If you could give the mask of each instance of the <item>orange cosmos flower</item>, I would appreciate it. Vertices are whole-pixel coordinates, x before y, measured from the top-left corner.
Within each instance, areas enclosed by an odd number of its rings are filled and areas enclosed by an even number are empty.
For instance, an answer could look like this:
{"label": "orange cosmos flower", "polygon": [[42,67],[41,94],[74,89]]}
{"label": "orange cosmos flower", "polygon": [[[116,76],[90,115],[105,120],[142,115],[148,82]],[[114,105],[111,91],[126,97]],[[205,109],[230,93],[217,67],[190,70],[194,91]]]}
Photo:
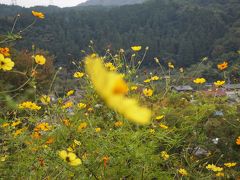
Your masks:
{"label": "orange cosmos flower", "polygon": [[32,11],[32,15],[38,18],[43,19],[45,18],[45,15],[41,12]]}
{"label": "orange cosmos flower", "polygon": [[236,140],[236,144],[239,145],[240,145],[240,135]]}
{"label": "orange cosmos flower", "polygon": [[227,68],[228,66],[228,62],[224,61],[222,64],[218,64],[217,66],[219,70],[223,70]]}
{"label": "orange cosmos flower", "polygon": [[10,56],[9,50],[10,52],[9,48],[5,47],[6,48],[0,48],[0,53],[4,55],[6,57]]}

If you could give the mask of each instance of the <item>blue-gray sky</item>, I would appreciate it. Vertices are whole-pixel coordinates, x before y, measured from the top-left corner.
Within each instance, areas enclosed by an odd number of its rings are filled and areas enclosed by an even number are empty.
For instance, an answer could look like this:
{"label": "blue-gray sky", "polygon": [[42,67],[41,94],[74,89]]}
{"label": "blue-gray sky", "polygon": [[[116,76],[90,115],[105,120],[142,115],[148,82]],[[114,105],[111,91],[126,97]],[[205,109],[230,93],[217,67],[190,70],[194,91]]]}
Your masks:
{"label": "blue-gray sky", "polygon": [[[55,5],[61,7],[69,7],[74,6],[81,3],[81,2],[85,2],[87,0],[15,0],[17,3],[17,5],[25,7],[30,7],[34,6],[39,5],[47,6],[51,4],[51,5]],[[12,4],[12,0],[0,0],[0,4]]]}

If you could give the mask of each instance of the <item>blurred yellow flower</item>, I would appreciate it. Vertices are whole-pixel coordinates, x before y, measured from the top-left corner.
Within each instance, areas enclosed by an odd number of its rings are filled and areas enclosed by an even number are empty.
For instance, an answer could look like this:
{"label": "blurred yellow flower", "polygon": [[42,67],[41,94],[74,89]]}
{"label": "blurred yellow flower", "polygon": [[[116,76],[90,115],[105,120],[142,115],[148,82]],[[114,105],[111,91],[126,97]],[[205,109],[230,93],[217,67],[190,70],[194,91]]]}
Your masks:
{"label": "blurred yellow flower", "polygon": [[161,123],[159,126],[160,126],[160,128],[164,129],[168,129],[169,127],[168,126]]}
{"label": "blurred yellow flower", "polygon": [[0,125],[2,126],[0,127],[4,128],[9,126],[11,124],[9,123],[4,123]]}
{"label": "blurred yellow flower", "polygon": [[80,72],[75,72],[73,76],[76,78],[82,78],[84,75],[84,73]]}
{"label": "blurred yellow flower", "polygon": [[217,87],[219,87],[225,84],[225,81],[221,81],[219,80],[215,82],[214,81],[214,85]]}
{"label": "blurred yellow flower", "polygon": [[131,49],[136,52],[140,51],[142,48],[141,46],[132,46]]}
{"label": "blurred yellow flower", "polygon": [[185,169],[181,168],[178,170],[178,171],[180,175],[185,176],[189,175],[188,174],[188,173]]}
{"label": "blurred yellow flower", "polygon": [[123,122],[122,121],[118,121],[114,123],[115,127],[119,127],[123,126]]}
{"label": "blurred yellow flower", "polygon": [[236,144],[239,145],[240,145],[240,135],[236,140]]}
{"label": "blurred yellow flower", "polygon": [[229,168],[233,167],[237,165],[238,164],[234,162],[230,162],[228,163],[224,163],[224,167],[225,166]]}
{"label": "blurred yellow flower", "polygon": [[75,91],[73,90],[71,90],[67,92],[66,95],[66,96],[70,96],[74,94]]}
{"label": "blurred yellow flower", "polygon": [[217,174],[216,172],[216,177],[224,177],[225,174],[222,172],[218,172]]}
{"label": "blurred yellow flower", "polygon": [[101,131],[101,128],[95,128],[95,132],[97,132],[97,133]]}
{"label": "blurred yellow flower", "polygon": [[64,104],[62,107],[64,109],[65,109],[69,108],[73,106],[73,102],[69,101],[65,103]]}
{"label": "blurred yellow flower", "polygon": [[136,86],[132,86],[131,85],[130,90],[134,91],[138,89],[138,87]]}
{"label": "blurred yellow flower", "polygon": [[219,70],[223,70],[227,68],[228,66],[228,62],[224,61],[223,63],[217,65],[217,66]]}
{"label": "blurred yellow flower", "polygon": [[4,55],[6,57],[10,56],[10,55],[9,51],[10,52],[9,48],[5,47],[6,48],[0,48],[0,54]]}
{"label": "blurred yellow flower", "polygon": [[166,151],[162,151],[161,153],[161,157],[165,160],[168,160],[170,156],[169,155]]}
{"label": "blurred yellow flower", "polygon": [[148,79],[144,80],[144,83],[148,83],[151,82],[151,79]]}
{"label": "blurred yellow flower", "polygon": [[159,120],[160,120],[164,118],[166,116],[163,115],[159,115],[161,116],[158,116],[154,119]]}
{"label": "blurred yellow flower", "polygon": [[15,137],[23,133],[26,129],[27,128],[21,128],[23,129],[19,129],[14,132],[13,135]]}
{"label": "blurred yellow flower", "polygon": [[86,108],[87,105],[84,103],[78,103],[78,105],[77,105],[79,109],[82,109]]}
{"label": "blurred yellow flower", "polygon": [[45,18],[45,16],[42,12],[32,11],[32,15],[38,18],[43,19]]}
{"label": "blurred yellow flower", "polygon": [[80,124],[78,127],[78,131],[80,131],[87,128],[87,123],[85,122],[81,123]]}
{"label": "blurred yellow flower", "polygon": [[41,108],[41,107],[34,103],[30,101],[25,101],[27,102],[24,102],[20,104],[19,103],[19,107],[18,105],[19,109],[23,109],[36,110],[40,110]]}
{"label": "blurred yellow flower", "polygon": [[153,94],[153,90],[151,89],[146,88],[144,89],[143,90],[143,94],[148,97],[152,96]]}
{"label": "blurred yellow flower", "polygon": [[2,68],[3,71],[7,71],[12,70],[13,66],[14,68],[15,63],[9,58],[4,58],[4,57],[1,53],[0,56],[0,71]]}
{"label": "blurred yellow flower", "polygon": [[48,131],[52,129],[52,127],[48,124],[50,123],[44,123],[46,122],[42,123],[41,123],[37,125],[34,129],[34,131]]}
{"label": "blurred yellow flower", "polygon": [[174,65],[170,62],[169,61],[168,66],[170,69],[174,69]]}
{"label": "blurred yellow flower", "polygon": [[196,78],[196,79],[192,81],[196,84],[202,84],[206,82],[206,79],[204,78]]}
{"label": "blurred yellow flower", "polygon": [[78,158],[76,154],[72,152],[68,152],[64,150],[63,150],[58,153],[61,158],[70,165],[73,166],[77,166],[83,163],[82,162],[80,159],[81,158]]}
{"label": "blurred yellow flower", "polygon": [[149,131],[152,135],[153,133],[154,135],[155,131],[154,129],[150,129]]}
{"label": "blurred yellow flower", "polygon": [[224,169],[213,164],[209,164],[205,167],[209,170],[211,170],[215,172],[220,172]]}
{"label": "blurred yellow flower", "polygon": [[36,63],[40,65],[44,65],[46,62],[46,60],[44,56],[42,55],[36,55],[34,58]]}
{"label": "blurred yellow flower", "polygon": [[158,76],[155,76],[151,77],[152,82],[153,81],[155,81],[159,80],[159,77]]}
{"label": "blurred yellow flower", "polygon": [[86,70],[93,84],[95,89],[98,93],[105,101],[108,106],[121,114],[123,114],[127,119],[131,120],[136,123],[141,124],[148,124],[150,121],[151,116],[151,112],[149,109],[142,107],[139,106],[138,102],[134,99],[129,98],[125,96],[128,92],[128,87],[126,83],[118,73],[114,72],[110,72],[106,70],[101,59],[101,58],[92,55],[85,58]]}
{"label": "blurred yellow flower", "polygon": [[50,98],[50,97],[46,95],[42,95],[40,99],[40,102],[41,100],[42,104],[47,105],[49,104],[51,99]]}
{"label": "blurred yellow flower", "polygon": [[19,120],[12,122],[11,126],[14,127],[22,123],[20,120]]}

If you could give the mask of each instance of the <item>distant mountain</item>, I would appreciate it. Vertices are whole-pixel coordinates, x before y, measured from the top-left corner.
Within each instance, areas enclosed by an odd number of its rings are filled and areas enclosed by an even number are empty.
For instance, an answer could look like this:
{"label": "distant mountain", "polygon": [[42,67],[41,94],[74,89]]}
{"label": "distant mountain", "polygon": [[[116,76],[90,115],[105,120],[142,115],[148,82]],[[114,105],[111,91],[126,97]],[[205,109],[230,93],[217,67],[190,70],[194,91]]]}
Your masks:
{"label": "distant mountain", "polygon": [[145,1],[147,0],[87,0],[89,1],[80,4],[80,6],[95,6],[99,5],[104,6],[120,6],[124,5],[139,4],[144,2]]}

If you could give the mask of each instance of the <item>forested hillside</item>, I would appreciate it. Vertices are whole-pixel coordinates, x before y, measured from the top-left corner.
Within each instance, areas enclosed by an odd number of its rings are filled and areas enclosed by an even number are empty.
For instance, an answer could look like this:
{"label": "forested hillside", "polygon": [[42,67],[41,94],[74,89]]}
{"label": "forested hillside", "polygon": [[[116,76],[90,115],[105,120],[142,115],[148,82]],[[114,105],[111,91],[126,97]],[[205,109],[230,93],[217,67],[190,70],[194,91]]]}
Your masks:
{"label": "forested hillside", "polygon": [[[133,5],[109,8],[97,7],[77,7],[61,9],[53,6],[47,7],[35,7],[33,9],[43,11],[46,15],[46,19],[34,26],[32,31],[27,32],[28,35],[26,40],[18,42],[18,48],[30,48],[34,44],[40,48],[48,50],[57,57],[56,63],[64,64],[73,57],[81,57],[80,51],[86,48],[90,40],[94,41],[97,50],[102,51],[109,48],[110,49],[128,48],[132,45],[136,45],[149,46],[148,63],[150,65],[154,56],[158,56],[166,60],[171,59],[178,64],[185,65],[189,65],[195,63],[203,56],[209,56],[211,59],[224,58],[234,59],[234,52],[238,50],[240,46],[240,3],[236,0],[150,0],[145,3]],[[0,34],[10,30],[9,28],[13,23],[13,15],[19,13],[24,17],[18,23],[16,30],[29,24],[33,19],[29,13],[32,9],[28,9],[17,7],[1,5],[0,18]]]}
{"label": "forested hillside", "polygon": [[85,2],[80,4],[81,5],[87,6],[91,5],[95,5],[110,6],[120,6],[130,4],[136,4],[144,2],[146,0],[89,0]]}

